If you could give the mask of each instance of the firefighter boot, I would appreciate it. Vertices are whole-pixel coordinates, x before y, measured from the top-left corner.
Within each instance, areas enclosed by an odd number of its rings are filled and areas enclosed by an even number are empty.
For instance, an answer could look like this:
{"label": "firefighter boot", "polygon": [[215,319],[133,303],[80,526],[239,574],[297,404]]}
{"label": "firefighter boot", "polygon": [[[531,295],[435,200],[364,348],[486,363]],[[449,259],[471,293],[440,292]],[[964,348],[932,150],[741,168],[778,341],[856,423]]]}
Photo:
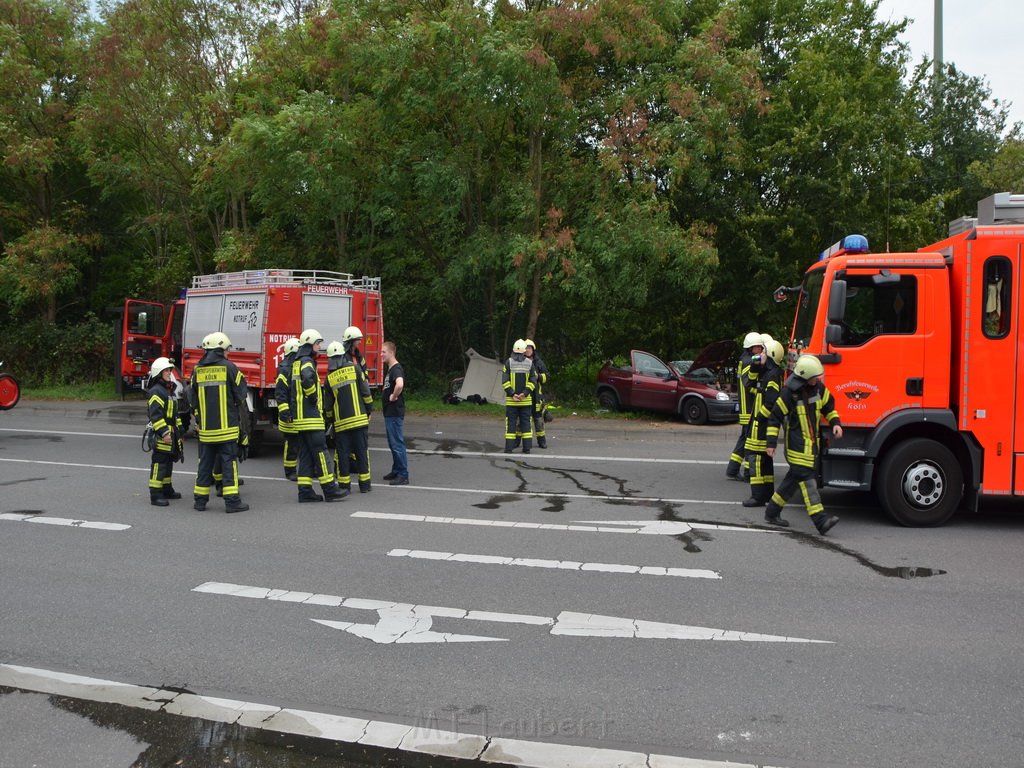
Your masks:
{"label": "firefighter boot", "polygon": [[241,501],[239,495],[230,495],[224,497],[225,501],[225,512],[229,514],[246,511],[250,509],[249,505]]}
{"label": "firefighter boot", "polygon": [[298,495],[298,500],[300,503],[319,502],[323,501],[324,497],[310,489],[303,491],[300,491]]}
{"label": "firefighter boot", "polygon": [[168,485],[163,488],[162,492],[164,499],[173,499],[171,500],[181,499],[182,497],[181,493],[176,491],[172,486]]}
{"label": "firefighter boot", "polygon": [[536,439],[538,448],[547,449],[546,436],[538,436]]}
{"label": "firefighter boot", "polygon": [[207,507],[208,497],[196,494],[198,495],[194,495],[194,504],[193,506],[194,510],[202,512],[206,510]]}
{"label": "firefighter boot", "polygon": [[757,497],[757,495],[753,495],[742,502],[742,506],[747,507],[761,507],[766,506],[767,500],[763,499]]}
{"label": "firefighter boot", "polygon": [[839,522],[839,517],[824,512],[819,512],[810,517],[815,526],[819,534],[824,535]]}
{"label": "firefighter boot", "polygon": [[297,471],[294,469],[284,469],[284,475],[286,479],[293,482],[297,481]]}
{"label": "firefighter boot", "polygon": [[335,483],[331,483],[330,485],[323,487],[324,495],[324,500],[328,502],[337,502],[342,500],[348,496],[350,492],[349,489],[343,487],[339,484]]}
{"label": "firefighter boot", "polygon": [[371,481],[367,480],[368,481],[359,480],[359,487],[360,493],[368,493],[372,491]]}
{"label": "firefighter boot", "polygon": [[769,500],[765,509],[765,521],[770,524],[782,527],[789,527],[789,522],[781,517],[781,508],[773,501]]}
{"label": "firefighter boot", "polygon": [[164,492],[161,490],[150,489],[151,506],[166,507],[170,504],[164,496]]}

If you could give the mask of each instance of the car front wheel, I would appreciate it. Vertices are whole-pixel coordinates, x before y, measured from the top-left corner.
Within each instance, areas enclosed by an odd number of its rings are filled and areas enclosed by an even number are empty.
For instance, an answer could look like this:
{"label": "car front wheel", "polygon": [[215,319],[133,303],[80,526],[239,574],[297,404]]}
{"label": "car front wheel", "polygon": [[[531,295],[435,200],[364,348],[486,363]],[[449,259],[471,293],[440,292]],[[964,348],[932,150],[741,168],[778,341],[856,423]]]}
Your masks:
{"label": "car front wheel", "polygon": [[701,425],[707,423],[708,413],[706,404],[700,399],[695,397],[691,397],[683,403],[683,416],[688,424],[697,425]]}

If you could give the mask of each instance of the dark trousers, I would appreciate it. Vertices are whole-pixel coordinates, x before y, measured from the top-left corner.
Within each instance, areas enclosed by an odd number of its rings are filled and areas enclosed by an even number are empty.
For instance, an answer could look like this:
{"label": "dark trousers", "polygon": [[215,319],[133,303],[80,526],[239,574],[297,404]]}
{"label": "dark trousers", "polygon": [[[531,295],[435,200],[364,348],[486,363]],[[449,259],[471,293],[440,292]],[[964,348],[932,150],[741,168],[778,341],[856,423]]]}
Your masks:
{"label": "dark trousers", "polygon": [[369,465],[368,444],[368,426],[336,433],[336,459],[337,465],[336,474],[338,482],[344,486],[351,483],[351,471],[353,464],[358,476],[358,481],[362,486],[370,482],[371,478]]}
{"label": "dark trousers", "polygon": [[726,472],[729,477],[736,477],[747,462],[745,445],[750,433],[750,423],[741,425],[741,431],[730,457]]}
{"label": "dark trousers", "polygon": [[297,482],[300,495],[308,495],[312,493],[312,487],[314,478],[318,480],[322,488],[331,489],[335,487],[333,461],[327,448],[324,430],[304,430],[295,433],[298,455],[298,471]]}
{"label": "dark trousers", "polygon": [[148,486],[151,491],[162,491],[171,488],[172,480],[172,473],[175,457],[173,453],[161,451],[155,447],[151,455],[152,455],[151,469]]}
{"label": "dark trousers", "polygon": [[532,421],[532,405],[506,405],[506,418],[505,451],[511,452],[516,446],[517,435],[521,435],[523,451],[531,451],[533,434]]}
{"label": "dark trousers", "polygon": [[816,470],[792,464],[787,474],[773,495],[766,509],[766,515],[773,516],[778,515],[789,499],[799,490],[801,499],[809,515],[816,515],[824,510],[818,487]]}
{"label": "dark trousers", "polygon": [[295,432],[281,432],[284,443],[283,448],[283,466],[286,473],[290,471],[296,471],[298,464],[298,456],[296,434]]}
{"label": "dark trousers", "polygon": [[223,472],[223,478],[222,482],[223,494],[226,500],[237,499],[239,492],[237,462],[237,443],[234,439],[227,442],[210,443],[200,442],[199,447],[199,460],[197,476],[194,489],[195,501],[207,501],[210,494],[210,488],[214,481],[215,464],[220,464],[217,468]]}
{"label": "dark trousers", "polygon": [[746,455],[749,462],[750,484],[752,497],[760,501],[767,502],[774,492],[774,464],[773,457],[761,452],[751,452]]}

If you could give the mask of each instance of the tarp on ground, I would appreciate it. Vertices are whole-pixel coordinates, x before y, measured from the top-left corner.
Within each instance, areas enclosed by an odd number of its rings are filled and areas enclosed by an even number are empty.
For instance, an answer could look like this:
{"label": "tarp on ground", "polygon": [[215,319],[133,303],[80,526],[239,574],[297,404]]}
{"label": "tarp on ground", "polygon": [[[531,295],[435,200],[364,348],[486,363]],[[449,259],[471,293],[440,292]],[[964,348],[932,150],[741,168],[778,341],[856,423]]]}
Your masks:
{"label": "tarp on ground", "polygon": [[465,400],[474,395],[484,398],[489,402],[496,403],[504,403],[505,395],[502,385],[502,372],[503,362],[486,357],[469,348],[465,353],[469,360],[466,374],[463,380],[461,388],[455,393],[459,399]]}

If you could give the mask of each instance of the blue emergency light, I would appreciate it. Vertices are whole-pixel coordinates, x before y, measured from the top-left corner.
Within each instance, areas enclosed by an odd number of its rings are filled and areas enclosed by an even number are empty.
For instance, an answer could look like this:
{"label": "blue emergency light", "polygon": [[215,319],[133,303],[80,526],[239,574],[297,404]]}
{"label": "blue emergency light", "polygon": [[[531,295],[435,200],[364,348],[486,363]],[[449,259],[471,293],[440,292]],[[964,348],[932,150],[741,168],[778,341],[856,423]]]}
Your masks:
{"label": "blue emergency light", "polygon": [[841,252],[844,253],[867,253],[870,249],[868,241],[865,236],[857,234],[853,234],[845,237],[840,241],[820,253],[819,261],[827,260]]}

